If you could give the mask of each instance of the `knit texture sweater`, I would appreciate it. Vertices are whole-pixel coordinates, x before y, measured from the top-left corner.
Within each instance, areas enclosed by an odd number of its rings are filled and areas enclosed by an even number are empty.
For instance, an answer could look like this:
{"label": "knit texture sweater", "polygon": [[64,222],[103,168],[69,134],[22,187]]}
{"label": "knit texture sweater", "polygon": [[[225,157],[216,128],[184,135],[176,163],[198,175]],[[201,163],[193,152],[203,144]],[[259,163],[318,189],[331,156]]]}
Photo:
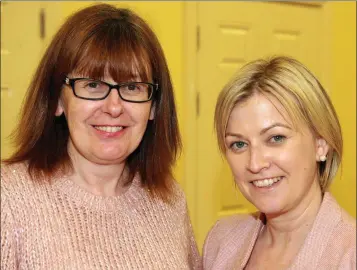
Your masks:
{"label": "knit texture sweater", "polygon": [[172,202],[166,203],[159,199],[151,196],[145,188],[141,187],[139,178],[135,177],[131,185],[125,193],[119,196],[107,197],[96,196],[82,189],[65,176],[55,176],[50,183],[46,182],[39,183],[31,180],[24,163],[10,165],[2,165],[1,170],[1,269],[137,269],[201,269],[201,261],[193,234],[183,191],[179,188],[178,184],[174,184]]}
{"label": "knit texture sweater", "polygon": [[[341,208],[337,202],[329,192],[325,192],[320,208],[309,233],[307,235],[303,244],[287,270],[356,270],[356,219],[350,216],[345,210]],[[240,214],[223,218],[217,222],[210,231],[205,241],[203,252],[203,265],[205,270],[244,270],[253,251],[256,242],[262,229],[266,226],[264,222],[265,217],[263,213],[257,212],[252,214]],[[279,262],[277,260],[276,264],[278,269]]]}

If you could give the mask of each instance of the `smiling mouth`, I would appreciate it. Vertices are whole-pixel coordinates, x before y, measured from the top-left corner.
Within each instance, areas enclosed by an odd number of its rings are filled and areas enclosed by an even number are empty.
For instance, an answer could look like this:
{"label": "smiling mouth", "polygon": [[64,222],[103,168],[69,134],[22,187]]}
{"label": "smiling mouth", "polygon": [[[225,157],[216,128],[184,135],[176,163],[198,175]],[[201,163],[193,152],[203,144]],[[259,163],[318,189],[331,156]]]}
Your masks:
{"label": "smiling mouth", "polygon": [[125,128],[122,126],[93,126],[95,129],[106,132],[110,133],[114,133],[120,131]]}
{"label": "smiling mouth", "polygon": [[278,182],[284,177],[280,176],[279,177],[269,178],[261,180],[257,180],[250,182],[255,186],[261,188],[265,187],[269,187]]}

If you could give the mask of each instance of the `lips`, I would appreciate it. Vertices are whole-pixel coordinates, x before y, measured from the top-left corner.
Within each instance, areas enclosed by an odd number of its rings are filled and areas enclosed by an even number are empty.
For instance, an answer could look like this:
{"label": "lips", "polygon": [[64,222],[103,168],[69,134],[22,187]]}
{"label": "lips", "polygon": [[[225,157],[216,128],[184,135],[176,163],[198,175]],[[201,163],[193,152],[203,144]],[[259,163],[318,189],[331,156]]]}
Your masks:
{"label": "lips", "polygon": [[94,128],[95,128],[102,131],[112,133],[117,132],[123,129],[125,127],[121,126],[94,126]]}
{"label": "lips", "polygon": [[284,177],[280,176],[278,177],[269,178],[258,180],[256,180],[251,182],[254,186],[262,188],[265,187],[269,187],[278,182]]}

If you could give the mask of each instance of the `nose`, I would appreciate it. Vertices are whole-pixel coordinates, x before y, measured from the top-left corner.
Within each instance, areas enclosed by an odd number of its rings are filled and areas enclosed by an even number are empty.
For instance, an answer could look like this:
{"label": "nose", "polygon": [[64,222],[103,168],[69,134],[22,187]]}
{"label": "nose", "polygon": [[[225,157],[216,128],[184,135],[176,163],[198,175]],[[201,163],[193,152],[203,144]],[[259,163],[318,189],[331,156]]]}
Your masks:
{"label": "nose", "polygon": [[120,97],[117,89],[112,89],[109,94],[104,101],[105,102],[104,106],[104,110],[113,117],[117,117],[122,113],[123,109],[123,101]]}
{"label": "nose", "polygon": [[250,150],[250,155],[249,160],[247,166],[249,171],[251,171],[253,173],[258,173],[265,169],[269,168],[270,166],[269,156],[264,149],[256,147],[251,147]]}

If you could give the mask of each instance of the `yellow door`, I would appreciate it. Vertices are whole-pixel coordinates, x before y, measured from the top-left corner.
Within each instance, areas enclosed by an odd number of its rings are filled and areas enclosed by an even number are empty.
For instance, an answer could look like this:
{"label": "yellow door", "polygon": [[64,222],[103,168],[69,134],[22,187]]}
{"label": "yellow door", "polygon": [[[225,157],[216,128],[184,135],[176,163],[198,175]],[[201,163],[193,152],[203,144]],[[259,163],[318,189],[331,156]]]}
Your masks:
{"label": "yellow door", "polygon": [[323,80],[327,76],[326,63],[323,37],[323,26],[324,12],[323,5],[317,4],[308,4],[269,2],[199,2],[197,9],[197,22],[199,29],[197,60],[197,86],[199,105],[197,124],[197,192],[195,218],[195,226],[198,245],[201,247],[209,229],[219,217],[236,213],[243,213],[255,210],[235,188],[233,178],[227,164],[219,153],[213,125],[215,103],[220,90],[238,68],[250,60],[274,54],[283,54],[295,57],[304,63]]}
{"label": "yellow door", "polygon": [[6,158],[13,152],[13,148],[10,143],[9,136],[12,130],[15,128],[23,98],[30,82],[34,74],[35,70],[43,51],[45,44],[53,33],[60,17],[60,12],[54,4],[47,8],[48,3],[36,2],[25,2],[10,1],[6,2],[1,2],[1,158]]}

